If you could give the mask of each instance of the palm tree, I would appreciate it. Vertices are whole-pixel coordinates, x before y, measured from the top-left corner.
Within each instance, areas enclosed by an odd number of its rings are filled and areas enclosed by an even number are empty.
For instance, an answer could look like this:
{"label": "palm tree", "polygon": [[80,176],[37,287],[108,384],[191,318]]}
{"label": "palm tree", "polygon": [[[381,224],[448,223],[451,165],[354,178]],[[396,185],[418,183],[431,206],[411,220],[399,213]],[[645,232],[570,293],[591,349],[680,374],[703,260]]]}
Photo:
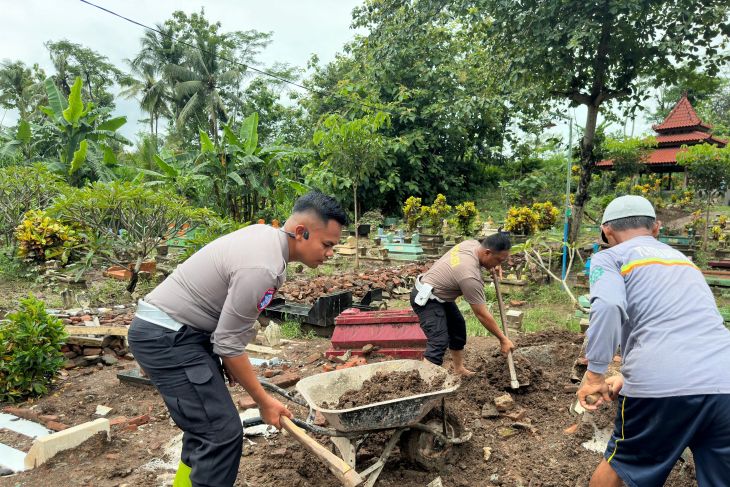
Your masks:
{"label": "palm tree", "polygon": [[138,99],[141,109],[149,114],[150,134],[156,141],[158,137],[158,123],[160,117],[170,117],[168,85],[165,80],[160,77],[161,71],[160,66],[144,61],[135,62],[127,60],[131,70],[130,74],[122,82],[124,87],[119,94],[128,99]]}
{"label": "palm tree", "polygon": [[6,60],[0,63],[0,107],[17,110],[19,115],[20,120],[28,121],[29,117],[39,103],[43,95],[42,86],[34,77],[34,72],[21,61],[17,61],[13,62]]}
{"label": "palm tree", "polygon": [[225,36],[211,36],[198,41],[199,48],[186,50],[185,64],[171,64],[167,66],[167,71],[171,78],[175,80],[175,94],[182,107],[177,115],[177,124],[180,126],[193,119],[200,118],[207,121],[210,135],[217,146],[220,121],[226,122],[228,117],[226,113],[225,102],[242,103],[229,88],[237,84],[243,72],[236,66],[224,67],[225,60],[220,57],[225,49]]}

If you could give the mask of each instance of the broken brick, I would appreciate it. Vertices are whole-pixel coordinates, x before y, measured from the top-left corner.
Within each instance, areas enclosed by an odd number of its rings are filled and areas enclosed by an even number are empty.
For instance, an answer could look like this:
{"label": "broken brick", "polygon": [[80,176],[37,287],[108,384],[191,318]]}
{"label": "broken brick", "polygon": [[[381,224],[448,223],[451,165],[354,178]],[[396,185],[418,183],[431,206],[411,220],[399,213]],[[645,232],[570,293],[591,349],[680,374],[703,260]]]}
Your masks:
{"label": "broken brick", "polygon": [[119,417],[112,418],[110,421],[110,425],[112,426],[122,424],[127,422],[128,418],[125,416],[117,416]]}
{"label": "broken brick", "polygon": [[527,413],[526,409],[521,408],[520,409],[507,413],[504,414],[504,416],[514,421],[520,421],[526,417]]}
{"label": "broken brick", "polygon": [[564,429],[563,432],[565,434],[571,435],[576,433],[578,429],[579,425],[578,424],[574,424]]}
{"label": "broken brick", "polygon": [[272,378],[270,383],[277,386],[281,388],[285,388],[290,387],[296,384],[301,378],[301,374],[295,371],[289,371],[287,372]]}
{"label": "broken brick", "polygon": [[316,352],[311,354],[303,359],[303,362],[308,365],[313,363],[322,358],[322,354],[320,352]]}
{"label": "broken brick", "polygon": [[336,369],[335,368],[332,364],[326,363],[322,366],[322,370],[325,372],[330,372]]}
{"label": "broken brick", "polygon": [[24,408],[17,408],[8,406],[8,407],[3,408],[3,412],[14,415],[16,417],[32,421],[37,421],[39,416],[37,412],[30,409]]}
{"label": "broken brick", "polygon": [[69,426],[59,422],[55,421],[46,421],[45,426],[53,431],[61,431],[66,429],[70,427]]}
{"label": "broken brick", "polygon": [[513,408],[515,404],[513,399],[510,394],[505,394],[498,397],[493,400],[498,411],[503,413],[508,411]]}
{"label": "broken brick", "polygon": [[57,421],[59,420],[59,416],[55,415],[41,415],[37,418],[42,422],[53,421]]}
{"label": "broken brick", "polygon": [[253,399],[250,395],[245,394],[238,398],[237,402],[240,408],[244,410],[249,409],[253,409],[258,407],[257,403]]}
{"label": "broken brick", "polygon": [[281,372],[280,370],[275,370],[269,369],[265,371],[264,370],[263,376],[266,378],[271,378],[282,373]]}
{"label": "broken brick", "polygon": [[149,423],[151,418],[150,418],[149,414],[145,414],[132,418],[127,421],[127,424],[130,425],[140,426]]}

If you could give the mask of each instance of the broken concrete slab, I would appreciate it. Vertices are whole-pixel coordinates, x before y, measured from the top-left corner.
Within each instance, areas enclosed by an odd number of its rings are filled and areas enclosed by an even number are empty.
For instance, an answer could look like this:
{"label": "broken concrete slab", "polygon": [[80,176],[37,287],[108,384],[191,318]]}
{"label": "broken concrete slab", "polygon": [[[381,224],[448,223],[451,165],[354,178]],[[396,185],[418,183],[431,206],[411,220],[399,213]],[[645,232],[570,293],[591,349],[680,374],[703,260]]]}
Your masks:
{"label": "broken concrete slab", "polygon": [[[0,428],[4,428],[32,438],[36,438],[46,436],[51,433],[51,431],[34,421],[20,418],[17,415],[4,413],[0,413]],[[18,409],[16,408],[7,408],[10,409]]]}
{"label": "broken concrete slab", "polygon": [[110,423],[108,419],[101,418],[96,420],[84,423],[49,435],[35,440],[24,460],[24,464],[26,468],[34,468],[44,463],[54,456],[58,453],[75,447],[81,444],[96,434],[101,432],[105,432],[108,440],[110,437]]}
{"label": "broken concrete slab", "polygon": [[94,414],[100,416],[105,416],[110,412],[111,412],[113,408],[107,406],[101,405],[97,405],[96,409]]}
{"label": "broken concrete slab", "polygon": [[3,467],[13,472],[20,472],[26,469],[24,462],[26,456],[25,452],[15,449],[0,442],[0,467]]}

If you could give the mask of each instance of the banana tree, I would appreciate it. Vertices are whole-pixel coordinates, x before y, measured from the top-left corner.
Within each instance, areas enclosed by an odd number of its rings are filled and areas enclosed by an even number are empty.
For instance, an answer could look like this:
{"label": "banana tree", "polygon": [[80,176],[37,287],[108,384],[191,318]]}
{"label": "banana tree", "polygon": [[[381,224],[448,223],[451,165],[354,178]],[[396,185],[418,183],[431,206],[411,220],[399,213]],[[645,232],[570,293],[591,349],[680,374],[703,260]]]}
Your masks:
{"label": "banana tree", "polygon": [[311,151],[282,145],[261,147],[258,142],[258,114],[254,113],[243,121],[237,134],[229,125],[223,125],[223,136],[218,147],[213,143],[205,131],[200,130],[201,156],[206,162],[204,170],[209,177],[216,203],[221,212],[240,222],[253,220],[256,213],[293,194],[301,194],[307,191],[307,187],[292,177],[291,160],[298,157],[306,157],[311,155]]}
{"label": "banana tree", "polygon": [[163,151],[160,155],[157,154],[153,155],[153,161],[159,169],[159,171],[143,168],[138,169],[139,174],[144,175],[144,186],[160,187],[159,186],[171,188],[179,195],[191,200],[196,200],[200,190],[210,178],[203,173],[209,163],[196,164],[189,156],[178,158],[171,154],[167,154]]}
{"label": "banana tree", "polygon": [[93,103],[84,103],[81,96],[82,90],[82,80],[77,77],[71,89],[68,99],[60,93],[51,77],[44,80],[50,106],[39,107],[54,127],[58,135],[58,160],[47,161],[50,169],[65,177],[73,186],[81,186],[85,180],[97,180],[108,181],[115,178],[111,169],[117,162],[116,156],[111,144],[115,143],[131,145],[130,141],[116,131],[126,123],[126,117],[122,116],[102,120],[109,112],[105,109],[95,109]]}

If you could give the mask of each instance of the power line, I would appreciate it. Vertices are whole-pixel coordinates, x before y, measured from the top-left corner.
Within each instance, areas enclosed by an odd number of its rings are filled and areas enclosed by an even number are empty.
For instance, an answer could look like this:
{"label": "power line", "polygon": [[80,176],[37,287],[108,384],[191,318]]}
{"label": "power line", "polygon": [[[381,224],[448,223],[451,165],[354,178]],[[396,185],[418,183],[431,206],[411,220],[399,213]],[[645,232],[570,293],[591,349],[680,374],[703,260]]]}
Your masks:
{"label": "power line", "polygon": [[[311,93],[339,98],[346,103],[385,112],[391,115],[398,115],[398,114],[374,105],[345,98],[341,95],[321,90],[313,89],[273,73],[262,70],[219,54],[215,54],[221,59],[244,68],[288,84]],[[106,8],[86,0],[78,0],[81,2],[118,18],[148,30],[152,31],[190,48],[199,50],[207,54],[213,54],[212,52],[203,48],[178,39],[172,35],[125,16]]]}

